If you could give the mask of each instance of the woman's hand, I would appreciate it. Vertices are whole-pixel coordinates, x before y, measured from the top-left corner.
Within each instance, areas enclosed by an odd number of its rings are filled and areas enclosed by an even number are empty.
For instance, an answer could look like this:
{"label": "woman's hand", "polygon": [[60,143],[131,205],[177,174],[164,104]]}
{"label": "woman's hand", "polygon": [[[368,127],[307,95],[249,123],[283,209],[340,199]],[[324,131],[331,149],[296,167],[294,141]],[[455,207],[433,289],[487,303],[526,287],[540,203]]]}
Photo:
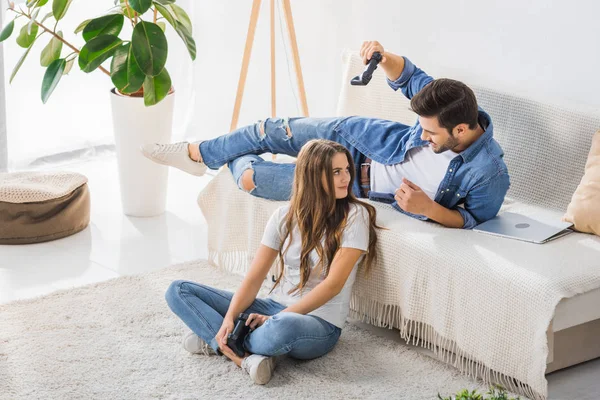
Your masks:
{"label": "woman's hand", "polygon": [[233,319],[225,318],[215,338],[220,348],[224,345],[226,346],[227,344],[227,338],[229,334],[233,331],[234,327],[234,323]]}
{"label": "woman's hand", "polygon": [[254,314],[250,314],[246,322],[246,326],[248,326],[253,330],[263,325],[270,317],[271,316],[267,316],[259,314],[253,313]]}

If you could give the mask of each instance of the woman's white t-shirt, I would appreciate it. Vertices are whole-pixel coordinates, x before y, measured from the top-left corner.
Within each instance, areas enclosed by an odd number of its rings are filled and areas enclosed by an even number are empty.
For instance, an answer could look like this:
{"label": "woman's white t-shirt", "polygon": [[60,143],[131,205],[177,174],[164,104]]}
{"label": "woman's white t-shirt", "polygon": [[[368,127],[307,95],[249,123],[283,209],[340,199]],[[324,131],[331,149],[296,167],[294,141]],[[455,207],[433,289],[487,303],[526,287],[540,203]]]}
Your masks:
{"label": "woman's white t-shirt", "polygon": [[[297,291],[291,294],[288,293],[297,287],[300,281],[301,236],[296,224],[294,224],[292,235],[292,242],[284,256],[284,272],[280,283],[268,297],[279,303],[288,307],[296,303],[325,279],[324,271],[319,275],[316,267],[319,261],[316,249],[312,251],[309,258],[312,271],[308,281],[301,292]],[[361,255],[354,267],[341,292],[326,303],[308,314],[317,316],[342,329],[349,311],[350,298],[358,267],[365,255]],[[340,248],[352,248],[367,251],[369,242],[369,215],[366,209],[360,205],[351,204],[347,224],[342,234]],[[285,219],[289,209],[289,205],[277,209],[270,218],[264,233],[261,243],[273,249],[278,250],[285,235]],[[290,239],[288,235],[283,250],[287,248]]]}

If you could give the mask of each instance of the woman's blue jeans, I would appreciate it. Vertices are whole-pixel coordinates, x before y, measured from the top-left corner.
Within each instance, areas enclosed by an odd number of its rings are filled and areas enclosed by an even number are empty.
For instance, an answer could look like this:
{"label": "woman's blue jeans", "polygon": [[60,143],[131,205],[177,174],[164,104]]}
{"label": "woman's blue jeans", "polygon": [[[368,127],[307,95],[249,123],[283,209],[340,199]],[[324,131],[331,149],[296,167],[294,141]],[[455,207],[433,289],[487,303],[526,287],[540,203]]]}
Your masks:
{"label": "woman's blue jeans", "polygon": [[[245,349],[250,353],[268,356],[278,356],[286,354],[297,359],[312,359],[325,355],[336,345],[341,333],[341,329],[319,317],[288,312],[281,312],[286,307],[270,299],[256,299],[245,312],[272,316],[264,324],[253,331],[246,338],[244,344]],[[221,327],[234,293],[183,280],[177,280],[172,283],[168,289],[165,297],[170,308],[190,329],[207,343],[216,351],[218,347],[215,337]]]}
{"label": "woman's blue jeans", "polygon": [[[201,143],[199,147],[203,161],[210,169],[217,169],[223,165],[228,165],[239,187],[242,188],[240,180],[244,171],[253,169],[254,188],[250,193],[258,197],[275,200],[289,200],[291,193],[294,174],[295,164],[269,162],[258,156],[263,153],[284,154],[296,157],[305,143],[313,139],[328,139],[344,145],[350,152],[354,160],[356,176],[359,177],[360,164],[364,158],[350,143],[334,131],[334,127],[344,118],[289,118],[266,119],[255,124],[240,128],[228,134]],[[353,191],[356,196],[360,198],[359,179],[355,179]]]}

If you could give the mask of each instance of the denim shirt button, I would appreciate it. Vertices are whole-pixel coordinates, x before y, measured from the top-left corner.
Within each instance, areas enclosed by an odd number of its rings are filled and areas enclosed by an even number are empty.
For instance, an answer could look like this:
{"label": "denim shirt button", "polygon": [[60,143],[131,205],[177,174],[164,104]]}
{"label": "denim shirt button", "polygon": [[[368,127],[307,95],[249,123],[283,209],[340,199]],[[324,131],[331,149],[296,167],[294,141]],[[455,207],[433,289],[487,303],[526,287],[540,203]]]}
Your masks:
{"label": "denim shirt button", "polygon": [[451,168],[450,167],[449,172],[453,172],[453,169]]}
{"label": "denim shirt button", "polygon": [[457,193],[457,197],[460,197],[460,194]]}

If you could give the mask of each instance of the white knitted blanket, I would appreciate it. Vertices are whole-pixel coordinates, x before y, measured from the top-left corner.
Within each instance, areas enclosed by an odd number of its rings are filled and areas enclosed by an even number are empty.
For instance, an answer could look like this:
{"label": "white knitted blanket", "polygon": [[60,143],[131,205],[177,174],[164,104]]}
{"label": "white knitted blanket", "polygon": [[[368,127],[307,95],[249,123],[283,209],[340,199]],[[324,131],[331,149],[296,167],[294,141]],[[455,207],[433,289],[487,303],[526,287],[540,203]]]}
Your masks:
{"label": "white knitted blanket", "polygon": [[[371,202],[378,210],[378,223],[390,229],[379,232],[379,260],[369,279],[359,274],[355,283],[351,305],[354,315],[376,325],[398,327],[403,338],[431,349],[443,359],[473,377],[480,376],[487,382],[497,382],[536,400],[547,397],[547,383],[544,375],[548,350],[546,333],[558,302],[562,299],[600,287],[600,238],[583,234],[573,234],[544,245],[538,245],[484,235],[471,231],[448,229],[433,223],[417,221],[401,214],[384,204]],[[209,259],[213,264],[233,272],[244,273],[260,243],[264,228],[271,213],[284,203],[256,198],[238,189],[229,170],[222,170],[199,195],[198,202],[208,223]],[[522,212],[535,217],[545,211],[517,203],[507,203],[505,210]]]}

